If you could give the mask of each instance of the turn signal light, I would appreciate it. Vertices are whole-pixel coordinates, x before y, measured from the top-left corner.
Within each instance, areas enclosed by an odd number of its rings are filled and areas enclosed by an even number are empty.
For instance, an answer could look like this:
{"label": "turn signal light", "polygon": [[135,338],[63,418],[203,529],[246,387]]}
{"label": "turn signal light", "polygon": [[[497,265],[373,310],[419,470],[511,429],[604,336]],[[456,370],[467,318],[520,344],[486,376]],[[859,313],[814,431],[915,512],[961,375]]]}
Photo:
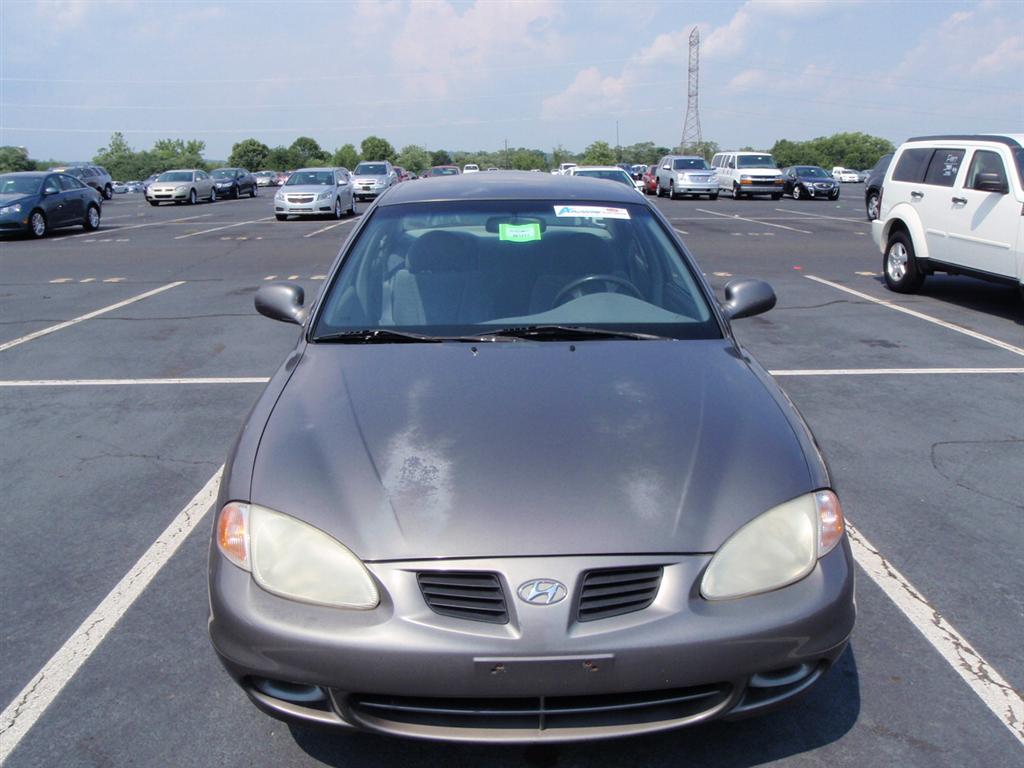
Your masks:
{"label": "turn signal light", "polygon": [[246,570],[250,570],[249,553],[248,514],[249,510],[248,505],[235,502],[228,504],[222,509],[218,519],[217,528],[217,543],[222,553],[234,564]]}
{"label": "turn signal light", "polygon": [[839,500],[835,493],[827,490],[815,492],[815,500],[819,517],[819,532],[818,553],[819,557],[830,551],[840,540],[845,529],[845,521]]}

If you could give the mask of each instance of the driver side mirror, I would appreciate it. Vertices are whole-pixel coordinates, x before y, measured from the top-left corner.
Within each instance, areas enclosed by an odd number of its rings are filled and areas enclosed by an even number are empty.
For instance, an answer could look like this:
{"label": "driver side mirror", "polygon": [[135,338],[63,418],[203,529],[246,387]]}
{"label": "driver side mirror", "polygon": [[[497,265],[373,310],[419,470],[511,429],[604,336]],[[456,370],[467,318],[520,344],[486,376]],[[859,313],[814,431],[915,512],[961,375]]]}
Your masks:
{"label": "driver side mirror", "polygon": [[261,286],[254,298],[255,309],[261,314],[275,320],[302,325],[307,317],[308,312],[304,305],[304,290],[299,284],[280,282]]}
{"label": "driver side mirror", "polygon": [[775,306],[777,298],[772,288],[768,283],[760,280],[744,278],[731,280],[724,288],[725,301],[723,308],[727,317],[732,320],[748,317],[767,312]]}
{"label": "driver side mirror", "polygon": [[976,175],[974,186],[976,190],[987,192],[993,192],[1001,194],[1008,194],[1009,191],[1007,183],[998,172],[983,172]]}

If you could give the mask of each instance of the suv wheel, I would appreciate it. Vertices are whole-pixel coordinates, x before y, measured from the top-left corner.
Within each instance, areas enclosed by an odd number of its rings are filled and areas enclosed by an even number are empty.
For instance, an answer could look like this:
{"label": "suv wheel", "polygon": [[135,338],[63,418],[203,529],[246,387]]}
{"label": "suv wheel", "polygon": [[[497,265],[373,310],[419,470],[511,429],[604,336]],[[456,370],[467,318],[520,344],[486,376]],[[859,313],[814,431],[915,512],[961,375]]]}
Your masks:
{"label": "suv wheel", "polygon": [[879,214],[879,207],[880,199],[877,192],[871,192],[866,199],[866,215],[868,221],[873,221],[877,219]]}
{"label": "suv wheel", "polygon": [[883,258],[883,270],[886,284],[890,290],[901,293],[912,293],[917,291],[924,280],[924,276],[919,270],[915,257],[913,245],[909,234],[904,231],[899,231],[892,234],[889,238],[885,254]]}
{"label": "suv wheel", "polygon": [[111,184],[106,184],[102,191],[102,195],[104,199],[109,200],[113,198],[113,192]]}
{"label": "suv wheel", "polygon": [[742,193],[740,192],[739,185],[734,183],[733,189],[732,190],[732,194],[733,198],[737,200],[741,198]]}
{"label": "suv wheel", "polygon": [[668,192],[668,196],[670,200],[676,200],[676,193],[674,189],[674,182],[670,181],[670,184]]}

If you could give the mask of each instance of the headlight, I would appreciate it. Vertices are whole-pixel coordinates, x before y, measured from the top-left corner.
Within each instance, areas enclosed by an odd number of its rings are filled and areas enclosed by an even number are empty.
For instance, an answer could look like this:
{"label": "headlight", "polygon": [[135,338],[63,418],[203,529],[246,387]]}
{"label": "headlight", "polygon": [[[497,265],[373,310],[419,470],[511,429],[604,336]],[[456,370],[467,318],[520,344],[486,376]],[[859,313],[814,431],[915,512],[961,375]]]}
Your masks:
{"label": "headlight", "polygon": [[741,175],[740,178],[741,181],[749,181],[753,180],[753,177],[749,175]]}
{"label": "headlight", "polygon": [[290,599],[315,604],[355,609],[371,609],[379,604],[379,595],[373,580],[360,560],[343,545],[322,531],[287,515],[256,505],[233,502],[226,505],[220,512],[216,534],[218,547],[225,557],[240,568],[250,571],[257,584],[269,592]]}
{"label": "headlight", "polygon": [[175,192],[177,193],[184,192],[188,189],[187,185],[180,185],[175,188]]}
{"label": "headlight", "polygon": [[375,186],[383,186],[385,185],[385,181],[381,179],[379,179],[375,181]]}
{"label": "headlight", "polygon": [[822,490],[786,502],[762,514],[736,531],[714,555],[702,579],[701,592],[707,600],[720,600],[750,596],[787,586],[807,576],[813,569],[818,559],[832,550],[841,539],[844,529],[844,519],[838,498],[832,491]]}
{"label": "headlight", "polygon": [[20,203],[19,204],[15,204],[1,208],[0,209],[0,214],[16,214],[22,212],[22,207]]}
{"label": "headlight", "polygon": [[330,198],[333,194],[333,190],[328,190],[317,195],[319,200],[325,200]]}
{"label": "headlight", "polygon": [[283,190],[279,190],[279,191],[275,193],[275,199],[284,199],[284,192]]}

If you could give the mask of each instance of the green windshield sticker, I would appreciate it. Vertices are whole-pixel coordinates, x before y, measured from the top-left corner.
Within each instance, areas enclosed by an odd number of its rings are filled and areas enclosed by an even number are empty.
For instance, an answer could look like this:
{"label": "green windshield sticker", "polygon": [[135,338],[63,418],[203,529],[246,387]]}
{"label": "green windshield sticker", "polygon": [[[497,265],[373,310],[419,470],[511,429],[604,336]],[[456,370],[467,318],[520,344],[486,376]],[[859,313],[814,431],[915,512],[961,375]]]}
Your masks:
{"label": "green windshield sticker", "polygon": [[536,222],[521,224],[511,224],[503,223],[499,224],[499,240],[519,243],[537,241],[541,240],[541,224]]}

